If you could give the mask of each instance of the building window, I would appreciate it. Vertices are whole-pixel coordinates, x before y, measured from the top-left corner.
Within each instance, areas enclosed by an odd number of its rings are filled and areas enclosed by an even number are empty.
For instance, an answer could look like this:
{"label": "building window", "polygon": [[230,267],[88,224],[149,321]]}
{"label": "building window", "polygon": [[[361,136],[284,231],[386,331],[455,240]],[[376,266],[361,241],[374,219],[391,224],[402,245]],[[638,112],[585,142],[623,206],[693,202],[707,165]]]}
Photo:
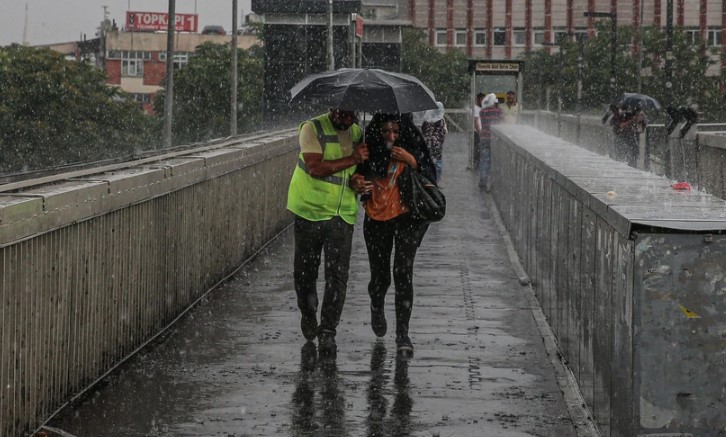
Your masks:
{"label": "building window", "polygon": [[132,93],[132,96],[135,101],[142,104],[147,104],[151,103],[151,95],[146,93]]}
{"label": "building window", "polygon": [[151,59],[151,52],[147,51],[119,51],[115,52],[109,51],[109,55],[119,56],[122,61],[122,70],[121,72],[122,76],[127,76],[136,77],[143,76],[144,66],[144,61]]}
{"label": "building window", "polygon": [[446,46],[447,44],[447,31],[444,29],[437,29],[436,32],[436,40],[435,42],[436,46]]}
{"label": "building window", "polygon": [[458,46],[466,46],[467,36],[467,34],[466,30],[461,29],[457,29],[455,32],[455,45]]}
{"label": "building window", "polygon": [[478,30],[474,30],[474,46],[485,46],[486,44],[486,31],[482,29],[476,29]]}
{"label": "building window", "polygon": [[533,32],[534,44],[537,45],[542,45],[545,41],[545,31],[542,29],[535,29]]}
{"label": "building window", "polygon": [[135,60],[123,59],[122,62],[122,73],[121,71],[122,76],[127,76],[134,77],[143,76],[143,60]]}
{"label": "building window", "polygon": [[575,41],[580,40],[585,41],[589,39],[588,30],[586,29],[576,29],[574,32],[575,37]]}
{"label": "building window", "polygon": [[[179,69],[187,65],[190,58],[193,54],[192,52],[175,52],[173,60],[174,69]],[[165,52],[158,52],[158,57],[159,61],[166,61],[167,57]]]}
{"label": "building window", "polygon": [[561,30],[554,30],[553,35],[554,33],[554,42],[555,44],[560,45],[564,43],[568,38],[572,39],[566,30],[563,30],[559,29]]}
{"label": "building window", "polygon": [[518,46],[525,46],[526,44],[526,30],[522,29],[515,29],[513,32],[513,45]]}
{"label": "building window", "polygon": [[496,46],[504,46],[506,43],[506,31],[503,29],[496,28],[498,29],[494,29],[493,36],[493,45]]}
{"label": "building window", "polygon": [[189,61],[190,55],[188,52],[181,52],[177,53],[174,53],[174,57],[173,62],[174,66],[174,70],[182,68],[187,65]]}
{"label": "building window", "polygon": [[721,46],[722,44],[722,30],[720,29],[709,29],[707,39],[708,43],[707,44],[711,46]]}
{"label": "building window", "polygon": [[688,41],[692,44],[696,44],[699,42],[700,38],[700,34],[699,30],[695,29],[688,29],[684,31],[686,32],[685,33]]}

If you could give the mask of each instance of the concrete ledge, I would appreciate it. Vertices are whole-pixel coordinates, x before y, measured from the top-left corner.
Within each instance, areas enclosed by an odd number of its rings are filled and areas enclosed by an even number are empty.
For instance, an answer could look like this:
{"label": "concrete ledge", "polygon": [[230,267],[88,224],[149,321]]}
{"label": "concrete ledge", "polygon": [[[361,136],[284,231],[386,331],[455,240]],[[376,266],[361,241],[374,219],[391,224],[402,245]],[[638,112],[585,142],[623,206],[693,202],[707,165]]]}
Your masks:
{"label": "concrete ledge", "polygon": [[232,173],[290,151],[297,147],[296,136],[284,135],[275,135],[247,143],[241,141],[222,148],[216,148],[203,152],[121,170],[75,178],[63,182],[31,189],[18,194],[0,196],[0,246],[34,235],[78,222],[182,189],[198,183]]}
{"label": "concrete ledge", "polygon": [[726,149],[726,132],[699,132],[697,136],[697,141],[699,146],[703,146],[721,149]]}

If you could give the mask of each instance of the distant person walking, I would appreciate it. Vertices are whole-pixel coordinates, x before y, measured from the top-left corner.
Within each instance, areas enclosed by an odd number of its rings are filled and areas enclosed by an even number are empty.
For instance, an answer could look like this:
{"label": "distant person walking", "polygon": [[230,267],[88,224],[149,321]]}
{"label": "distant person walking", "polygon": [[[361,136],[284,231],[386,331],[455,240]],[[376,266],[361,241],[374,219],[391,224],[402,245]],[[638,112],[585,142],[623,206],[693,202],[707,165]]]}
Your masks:
{"label": "distant person walking", "polygon": [[614,137],[613,146],[611,157],[618,161],[625,162],[632,167],[636,168],[639,154],[640,134],[645,131],[647,124],[647,120],[644,113],[638,108],[634,108],[626,106],[618,107],[612,104],[610,108],[612,115],[610,122],[613,128]]}
{"label": "distant person walking", "polygon": [[491,93],[486,95],[482,101],[480,115],[481,128],[479,148],[480,152],[480,172],[479,189],[489,192],[489,173],[491,162],[491,125],[501,122],[501,112],[497,105],[498,102],[495,94]]}
{"label": "distant person walking", "polygon": [[517,100],[516,92],[509,90],[511,91],[507,91],[504,104],[499,106],[499,107],[502,112],[502,122],[509,124],[513,124],[518,123],[520,114],[522,109],[521,106]]}
{"label": "distant person walking", "polygon": [[474,107],[472,111],[472,116],[474,132],[473,164],[473,169],[479,168],[480,158],[480,152],[479,147],[480,141],[481,123],[480,119],[481,103],[484,98],[486,94],[481,92],[476,95]]}
{"label": "distant person walking", "polygon": [[[360,176],[353,176],[357,164],[363,163],[368,157],[367,144],[361,144],[362,130],[356,123],[356,115],[352,111],[332,109],[329,112],[302,123],[299,128],[300,153],[289,187],[287,207],[295,216],[294,225],[294,283],[297,296],[297,303],[301,313],[301,329],[304,336],[309,341],[318,336],[318,347],[321,352],[336,352],[335,337],[346,295],[353,229],[358,209],[356,192],[362,192],[365,186]],[[322,251],[325,255],[325,288],[319,325],[317,318],[318,299],[316,286]]]}
{"label": "distant person walking", "polygon": [[425,140],[429,148],[436,167],[436,184],[440,181],[443,169],[443,147],[448,130],[444,116],[445,112],[443,103],[436,102],[438,109],[425,111],[424,120],[421,126],[421,130]]}
{"label": "distant person walking", "polygon": [[407,167],[414,171],[418,171],[431,180],[435,178],[435,169],[427,146],[420,131],[415,125],[410,114],[375,114],[366,129],[366,139],[370,147],[370,159],[356,169],[371,180],[370,196],[365,202],[364,237],[367,247],[371,278],[367,288],[370,297],[371,325],[375,336],[384,337],[387,331],[387,323],[384,312],[385,298],[391,283],[391,255],[393,250],[393,280],[395,288],[396,344],[398,352],[405,354],[413,354],[413,346],[409,334],[409,323],[412,311],[414,294],[413,283],[413,268],[417,250],[428,228],[428,224],[411,218],[409,210],[401,198],[398,179]]}

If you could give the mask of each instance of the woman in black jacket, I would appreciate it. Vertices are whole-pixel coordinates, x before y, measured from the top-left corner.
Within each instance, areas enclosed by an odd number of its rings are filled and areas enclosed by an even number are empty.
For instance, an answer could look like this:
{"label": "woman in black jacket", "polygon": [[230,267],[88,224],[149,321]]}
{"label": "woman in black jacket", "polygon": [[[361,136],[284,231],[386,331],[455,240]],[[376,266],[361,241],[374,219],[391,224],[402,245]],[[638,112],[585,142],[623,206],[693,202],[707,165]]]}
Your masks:
{"label": "woman in black jacket", "polygon": [[420,131],[413,121],[411,114],[376,114],[366,128],[366,140],[369,150],[369,159],[357,167],[357,172],[368,179],[369,194],[362,198],[365,211],[364,234],[368,255],[371,275],[368,290],[371,301],[371,325],[376,336],[383,337],[388,330],[384,310],[385,298],[391,282],[391,255],[393,251],[393,278],[395,290],[396,337],[397,350],[402,353],[413,354],[413,347],[409,335],[409,321],[412,313],[414,292],[412,283],[414,259],[418,248],[429,225],[412,218],[400,194],[398,179],[406,167],[422,173],[432,181],[436,179],[436,171],[428,148]]}

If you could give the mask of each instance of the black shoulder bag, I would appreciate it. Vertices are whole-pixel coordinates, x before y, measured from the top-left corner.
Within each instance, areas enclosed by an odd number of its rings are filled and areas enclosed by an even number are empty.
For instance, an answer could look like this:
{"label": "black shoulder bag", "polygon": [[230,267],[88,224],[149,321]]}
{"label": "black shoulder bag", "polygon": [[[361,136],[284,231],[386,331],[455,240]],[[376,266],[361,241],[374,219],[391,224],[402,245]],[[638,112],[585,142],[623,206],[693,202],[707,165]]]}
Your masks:
{"label": "black shoulder bag", "polygon": [[446,210],[446,200],[444,195],[437,186],[422,174],[407,166],[398,178],[398,186],[403,201],[409,209],[412,218],[427,222],[434,222],[439,221],[445,216]]}

